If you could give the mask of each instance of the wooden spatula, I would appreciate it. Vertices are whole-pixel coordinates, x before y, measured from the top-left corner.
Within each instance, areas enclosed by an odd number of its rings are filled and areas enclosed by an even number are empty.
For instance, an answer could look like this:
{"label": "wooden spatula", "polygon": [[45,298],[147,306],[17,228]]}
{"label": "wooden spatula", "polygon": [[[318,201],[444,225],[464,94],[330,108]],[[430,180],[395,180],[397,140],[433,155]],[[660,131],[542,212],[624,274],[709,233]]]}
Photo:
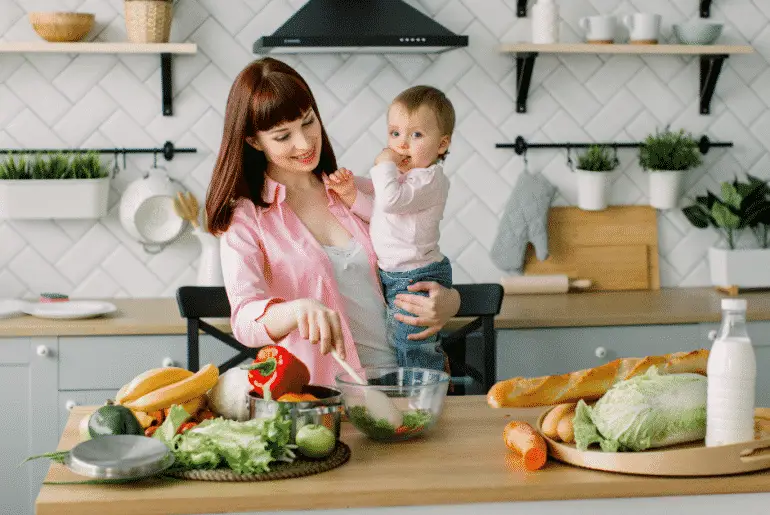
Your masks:
{"label": "wooden spatula", "polygon": [[191,192],[187,191],[188,192],[177,192],[177,195],[174,199],[174,207],[176,214],[183,219],[188,221],[197,229],[199,228],[198,217],[199,206],[196,198]]}

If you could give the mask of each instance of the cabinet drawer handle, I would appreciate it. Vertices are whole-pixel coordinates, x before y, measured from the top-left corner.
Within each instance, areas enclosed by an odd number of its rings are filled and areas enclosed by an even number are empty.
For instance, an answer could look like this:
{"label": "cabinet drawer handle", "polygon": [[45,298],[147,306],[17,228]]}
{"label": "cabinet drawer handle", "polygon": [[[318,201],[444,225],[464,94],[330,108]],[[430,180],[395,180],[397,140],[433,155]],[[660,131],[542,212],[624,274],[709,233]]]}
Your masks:
{"label": "cabinet drawer handle", "polygon": [[36,352],[38,356],[43,357],[47,356],[51,353],[50,352],[47,346],[43,345],[38,345],[36,349]]}
{"label": "cabinet drawer handle", "polygon": [[606,348],[602,347],[597,347],[595,350],[595,356],[598,358],[602,358],[606,357],[607,353],[607,352]]}
{"label": "cabinet drawer handle", "polygon": [[162,366],[165,367],[171,367],[175,366],[175,361],[170,357],[165,357],[162,361]]}
{"label": "cabinet drawer handle", "polygon": [[71,411],[74,407],[78,406],[78,403],[76,401],[72,400],[67,400],[65,404],[66,409],[69,411]]}
{"label": "cabinet drawer handle", "polygon": [[711,341],[715,341],[715,340],[717,336],[717,330],[710,330],[708,334],[708,339]]}

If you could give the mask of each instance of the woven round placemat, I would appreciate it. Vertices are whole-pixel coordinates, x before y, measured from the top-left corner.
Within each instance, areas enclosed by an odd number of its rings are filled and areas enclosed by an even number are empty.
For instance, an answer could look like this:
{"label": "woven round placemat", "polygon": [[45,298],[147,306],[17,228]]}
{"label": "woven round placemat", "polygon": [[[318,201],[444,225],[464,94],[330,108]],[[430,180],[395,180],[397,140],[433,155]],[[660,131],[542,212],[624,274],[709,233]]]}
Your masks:
{"label": "woven round placemat", "polygon": [[313,475],[333,469],[342,465],[348,461],[351,455],[350,449],[345,443],[340,441],[334,451],[327,457],[320,459],[311,459],[298,455],[294,462],[271,465],[272,471],[256,474],[240,474],[228,469],[172,471],[167,472],[166,475],[184,479],[208,481],[242,482],[267,481],[294,478]]}

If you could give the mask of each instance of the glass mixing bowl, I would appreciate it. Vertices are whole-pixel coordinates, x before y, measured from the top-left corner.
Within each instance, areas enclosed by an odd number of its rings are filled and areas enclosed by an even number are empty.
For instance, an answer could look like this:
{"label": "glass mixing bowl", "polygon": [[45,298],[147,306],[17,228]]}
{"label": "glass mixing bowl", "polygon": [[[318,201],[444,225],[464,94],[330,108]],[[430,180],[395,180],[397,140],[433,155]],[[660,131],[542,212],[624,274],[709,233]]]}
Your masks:
{"label": "glass mixing bowl", "polygon": [[[402,441],[424,434],[434,427],[441,413],[448,388],[449,375],[443,371],[420,368],[392,367],[366,367],[355,371],[370,384],[364,385],[360,384],[346,372],[335,377],[336,386],[342,393],[343,404],[348,418],[352,425],[367,436],[375,440],[389,442]],[[383,392],[395,407],[396,419],[390,418],[378,417],[376,406],[383,404],[372,397],[379,395],[371,392]],[[393,420],[398,420],[400,424],[396,425]]]}

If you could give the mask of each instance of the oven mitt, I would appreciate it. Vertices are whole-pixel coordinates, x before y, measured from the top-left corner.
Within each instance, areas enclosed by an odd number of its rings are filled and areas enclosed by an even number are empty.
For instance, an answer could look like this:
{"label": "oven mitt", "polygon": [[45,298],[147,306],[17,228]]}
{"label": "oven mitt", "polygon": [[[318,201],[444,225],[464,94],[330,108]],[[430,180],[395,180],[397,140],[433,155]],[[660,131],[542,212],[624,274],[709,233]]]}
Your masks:
{"label": "oven mitt", "polygon": [[550,205],[557,190],[541,173],[533,174],[524,171],[520,175],[506,205],[490,255],[497,267],[508,272],[523,272],[526,249],[529,242],[533,243],[538,261],[544,261],[548,256],[548,214]]}

